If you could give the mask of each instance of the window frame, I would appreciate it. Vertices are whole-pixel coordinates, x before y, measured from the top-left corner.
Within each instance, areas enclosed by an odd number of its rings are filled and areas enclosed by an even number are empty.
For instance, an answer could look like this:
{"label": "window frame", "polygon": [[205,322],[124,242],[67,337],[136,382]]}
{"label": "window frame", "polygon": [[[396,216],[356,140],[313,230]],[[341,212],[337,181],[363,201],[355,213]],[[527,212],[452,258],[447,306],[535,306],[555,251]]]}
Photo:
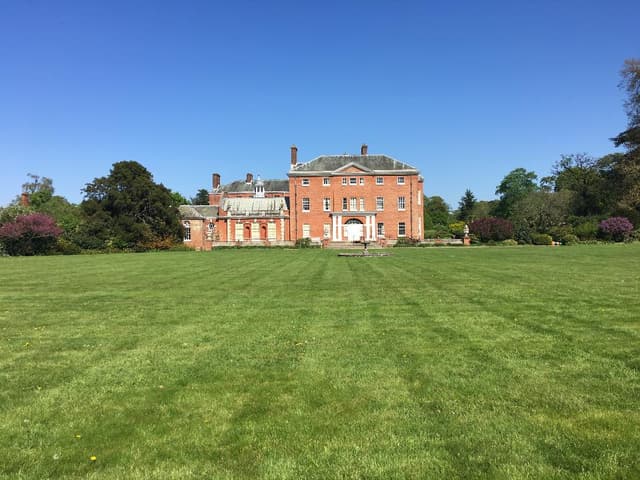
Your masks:
{"label": "window frame", "polygon": [[[308,197],[304,197],[303,196],[301,205],[302,207],[302,211],[305,212],[309,212],[310,210],[310,198]],[[306,203],[306,207],[305,209],[305,205]]]}

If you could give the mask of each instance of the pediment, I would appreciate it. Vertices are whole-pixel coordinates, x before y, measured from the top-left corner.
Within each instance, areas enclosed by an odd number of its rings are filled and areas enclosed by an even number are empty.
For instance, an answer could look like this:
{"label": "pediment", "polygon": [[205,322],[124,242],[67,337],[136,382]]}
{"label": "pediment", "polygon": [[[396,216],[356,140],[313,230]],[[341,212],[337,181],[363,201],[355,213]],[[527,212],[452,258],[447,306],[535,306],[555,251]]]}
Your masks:
{"label": "pediment", "polygon": [[362,165],[355,162],[350,162],[342,167],[331,172],[335,174],[344,173],[368,173],[372,172],[372,170]]}

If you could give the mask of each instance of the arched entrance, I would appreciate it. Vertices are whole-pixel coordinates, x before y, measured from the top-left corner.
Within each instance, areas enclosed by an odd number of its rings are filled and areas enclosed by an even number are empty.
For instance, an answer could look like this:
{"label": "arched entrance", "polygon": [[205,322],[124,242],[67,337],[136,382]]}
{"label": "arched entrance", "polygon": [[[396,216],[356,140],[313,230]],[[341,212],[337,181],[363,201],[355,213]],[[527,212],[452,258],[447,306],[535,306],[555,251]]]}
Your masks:
{"label": "arched entrance", "polygon": [[344,225],[344,238],[348,241],[354,242],[359,241],[364,238],[363,224],[360,220],[352,218],[346,221]]}

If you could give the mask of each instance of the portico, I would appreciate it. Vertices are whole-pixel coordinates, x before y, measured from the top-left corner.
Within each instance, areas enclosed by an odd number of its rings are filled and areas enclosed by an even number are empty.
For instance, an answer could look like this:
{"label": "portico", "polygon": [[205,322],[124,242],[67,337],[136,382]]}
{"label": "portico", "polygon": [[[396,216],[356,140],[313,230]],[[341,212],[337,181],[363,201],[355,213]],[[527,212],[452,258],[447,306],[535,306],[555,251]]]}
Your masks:
{"label": "portico", "polygon": [[359,212],[355,215],[350,212],[333,212],[331,216],[332,220],[331,241],[375,241],[376,239],[376,212]]}

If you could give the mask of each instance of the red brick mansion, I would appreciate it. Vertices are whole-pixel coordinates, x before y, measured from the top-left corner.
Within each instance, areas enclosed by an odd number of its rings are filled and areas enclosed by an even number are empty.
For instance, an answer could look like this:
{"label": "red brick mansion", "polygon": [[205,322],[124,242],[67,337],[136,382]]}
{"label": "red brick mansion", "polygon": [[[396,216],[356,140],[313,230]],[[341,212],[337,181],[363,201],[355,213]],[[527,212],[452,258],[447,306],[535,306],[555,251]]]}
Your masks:
{"label": "red brick mansion", "polygon": [[304,237],[325,245],[362,241],[382,244],[393,243],[399,238],[421,239],[423,220],[423,179],[417,169],[385,155],[370,155],[366,144],[362,145],[360,155],[330,155],[318,157],[306,163],[297,163],[297,147],[291,146],[290,167],[287,180],[263,180],[248,173],[246,179],[222,185],[219,174],[213,174],[212,190],[209,194],[209,205],[184,205],[179,208],[185,230],[184,243],[198,250],[208,250],[218,245],[242,244],[286,245]]}

